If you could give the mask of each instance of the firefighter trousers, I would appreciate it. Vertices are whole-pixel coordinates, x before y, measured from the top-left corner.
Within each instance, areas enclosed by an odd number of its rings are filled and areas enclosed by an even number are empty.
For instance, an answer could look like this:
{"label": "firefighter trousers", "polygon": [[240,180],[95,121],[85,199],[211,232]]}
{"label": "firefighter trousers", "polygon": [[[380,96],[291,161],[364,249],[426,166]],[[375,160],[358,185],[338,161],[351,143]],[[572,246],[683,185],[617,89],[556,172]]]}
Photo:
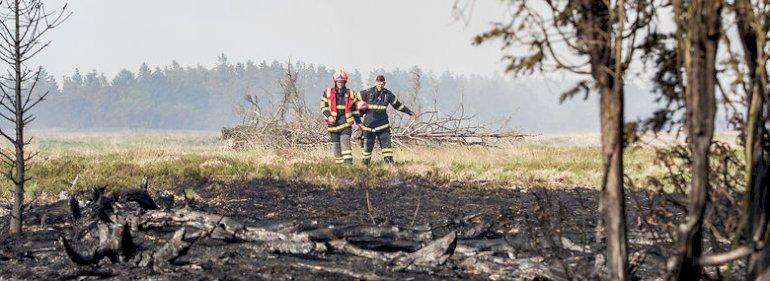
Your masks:
{"label": "firefighter trousers", "polygon": [[352,154],[351,140],[352,128],[346,128],[338,132],[330,132],[330,137],[333,144],[333,150],[335,158],[335,162],[341,164],[343,163],[348,164],[352,164],[353,157]]}
{"label": "firefighter trousers", "polygon": [[363,154],[362,152],[364,164],[369,164],[375,144],[375,141],[378,141],[380,146],[382,155],[385,162],[390,164],[394,163],[393,156],[393,152],[391,140],[391,131],[389,127],[380,131],[374,132],[364,132],[364,138],[365,144]]}

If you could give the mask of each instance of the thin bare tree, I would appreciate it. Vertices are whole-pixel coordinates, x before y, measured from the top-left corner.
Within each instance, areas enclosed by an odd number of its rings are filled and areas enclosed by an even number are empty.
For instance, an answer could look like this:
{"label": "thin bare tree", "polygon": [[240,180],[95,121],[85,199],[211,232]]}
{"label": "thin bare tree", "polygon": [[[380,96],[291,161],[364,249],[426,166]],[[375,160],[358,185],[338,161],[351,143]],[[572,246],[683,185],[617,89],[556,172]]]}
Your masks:
{"label": "thin bare tree", "polygon": [[291,61],[288,61],[284,76],[285,77],[278,81],[283,91],[282,99],[278,107],[277,118],[280,120],[285,121],[287,112],[293,115],[291,121],[296,122],[302,120],[307,120],[310,114],[310,112],[306,106],[304,97],[297,87],[297,81],[299,73],[292,65]]}
{"label": "thin bare tree", "polygon": [[41,78],[42,67],[29,68],[30,60],[46,48],[51,43],[44,38],[47,33],[58,26],[72,14],[68,12],[66,4],[61,8],[51,12],[46,9],[46,5],[40,0],[7,0],[0,2],[0,60],[7,65],[7,71],[0,79],[0,90],[2,94],[0,101],[0,117],[11,124],[13,131],[0,127],[0,135],[8,141],[15,148],[13,153],[2,151],[0,153],[7,168],[5,176],[14,183],[13,203],[10,221],[10,233],[21,233],[22,229],[25,183],[30,179],[26,174],[28,169],[27,162],[36,155],[25,152],[25,148],[31,142],[31,138],[25,137],[25,129],[36,117],[29,111],[46,98],[48,92],[38,92],[35,87]]}

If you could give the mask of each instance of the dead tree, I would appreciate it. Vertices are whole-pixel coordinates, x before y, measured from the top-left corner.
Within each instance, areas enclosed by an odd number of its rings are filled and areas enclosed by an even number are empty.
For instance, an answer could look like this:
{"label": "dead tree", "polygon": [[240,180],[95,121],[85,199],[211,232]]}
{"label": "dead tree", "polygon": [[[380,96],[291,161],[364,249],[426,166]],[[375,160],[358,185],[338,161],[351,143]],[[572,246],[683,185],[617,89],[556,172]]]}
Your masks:
{"label": "dead tree", "polygon": [[296,122],[304,121],[309,115],[309,111],[305,103],[304,96],[299,91],[296,85],[298,77],[298,71],[294,70],[290,61],[287,64],[287,68],[285,73],[285,77],[278,82],[283,90],[283,94],[281,102],[278,108],[277,116],[279,120],[286,120],[286,113],[292,110],[292,117],[296,120],[289,120]]}
{"label": "dead tree", "polygon": [[[649,1],[604,1],[583,0],[579,1],[543,1],[535,4],[530,1],[510,1],[511,9],[510,19],[502,23],[496,23],[491,30],[476,37],[477,44],[494,39],[502,39],[504,48],[513,46],[529,48],[528,55],[506,55],[505,59],[510,62],[507,71],[517,74],[534,72],[567,71],[588,77],[564,94],[564,98],[583,92],[597,91],[600,96],[600,110],[603,168],[602,193],[600,206],[606,228],[607,250],[607,266],[610,280],[623,280],[627,278],[626,232],[623,181],[623,138],[624,134],[623,99],[624,76],[636,53],[641,48],[636,40],[652,20],[653,6]],[[565,56],[565,51],[571,52]]]}
{"label": "dead tree", "polygon": [[422,104],[420,96],[420,92],[422,91],[422,84],[423,74],[420,68],[415,66],[409,71],[412,79],[412,83],[408,95],[408,104],[417,112],[423,112]]}
{"label": "dead tree", "polygon": [[668,264],[668,280],[689,280],[701,276],[701,266],[698,262],[703,250],[703,223],[709,184],[709,150],[713,140],[716,105],[716,55],[722,33],[721,19],[722,1],[693,0],[693,1],[673,1],[674,15],[677,28],[677,51],[684,67],[683,79],[686,83],[684,88],[685,100],[685,125],[689,138],[689,145],[692,155],[692,176],[687,205],[688,212],[685,223],[680,226],[678,239],[674,254]]}
{"label": "dead tree", "polygon": [[45,41],[43,36],[63,22],[70,15],[65,6],[53,12],[49,12],[42,0],[8,0],[0,3],[0,60],[9,66],[9,71],[0,78],[0,89],[2,93],[0,100],[1,110],[0,117],[13,124],[13,132],[6,130],[0,129],[0,134],[14,146],[14,154],[4,151],[0,153],[7,168],[5,176],[14,183],[13,202],[10,222],[10,233],[18,233],[22,232],[22,213],[24,202],[24,192],[25,182],[30,179],[25,175],[28,168],[26,164],[35,154],[24,153],[26,146],[31,142],[31,138],[25,138],[24,129],[35,117],[29,111],[44,99],[48,93],[36,93],[35,87],[40,78],[42,68],[32,69],[28,67],[29,60],[37,55],[49,45],[51,41]]}
{"label": "dead tree", "polygon": [[252,124],[258,121],[261,114],[261,110],[259,100],[259,96],[255,95],[248,94],[244,96],[244,101],[248,104],[244,105],[237,105],[235,110],[237,115],[241,116],[241,124],[243,125]]}

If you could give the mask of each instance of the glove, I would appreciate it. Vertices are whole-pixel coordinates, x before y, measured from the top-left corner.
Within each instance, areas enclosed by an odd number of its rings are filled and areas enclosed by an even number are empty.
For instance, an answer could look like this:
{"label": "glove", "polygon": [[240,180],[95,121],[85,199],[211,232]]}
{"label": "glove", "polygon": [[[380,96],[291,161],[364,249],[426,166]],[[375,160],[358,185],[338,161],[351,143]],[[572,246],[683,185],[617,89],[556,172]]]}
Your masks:
{"label": "glove", "polygon": [[335,120],[336,119],[332,116],[327,117],[324,121],[326,124],[330,126],[334,124]]}

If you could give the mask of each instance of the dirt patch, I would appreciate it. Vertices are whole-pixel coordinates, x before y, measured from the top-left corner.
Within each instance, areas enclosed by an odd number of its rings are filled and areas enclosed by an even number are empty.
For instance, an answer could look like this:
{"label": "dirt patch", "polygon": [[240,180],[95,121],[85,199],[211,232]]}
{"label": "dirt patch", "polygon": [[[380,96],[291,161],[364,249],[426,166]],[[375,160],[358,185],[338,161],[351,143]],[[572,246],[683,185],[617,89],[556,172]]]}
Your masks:
{"label": "dirt patch", "polygon": [[[497,189],[481,190],[470,188],[457,188],[437,187],[422,179],[400,180],[341,188],[334,188],[312,185],[301,182],[279,181],[264,179],[255,180],[228,185],[213,184],[195,190],[202,199],[195,207],[233,217],[248,223],[264,225],[289,220],[315,220],[331,224],[371,223],[370,212],[376,223],[403,227],[441,222],[471,214],[506,212],[532,204],[524,199],[526,192],[507,189]],[[370,200],[367,205],[367,192]]]}

